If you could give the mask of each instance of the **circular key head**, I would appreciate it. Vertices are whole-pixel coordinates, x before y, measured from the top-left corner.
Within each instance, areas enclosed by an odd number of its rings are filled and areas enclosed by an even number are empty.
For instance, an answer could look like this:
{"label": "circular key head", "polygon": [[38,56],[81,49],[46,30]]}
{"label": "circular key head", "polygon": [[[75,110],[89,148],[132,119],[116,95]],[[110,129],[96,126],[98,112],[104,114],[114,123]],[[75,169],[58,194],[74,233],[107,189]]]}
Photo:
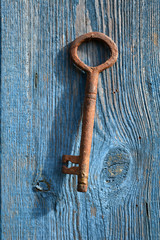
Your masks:
{"label": "circular key head", "polygon": [[[104,34],[99,32],[91,32],[80,36],[77,38],[72,42],[70,50],[71,56],[74,62],[78,67],[87,72],[91,72],[94,70],[100,72],[110,67],[116,62],[118,55],[118,50],[116,45],[111,38],[110,38]],[[104,42],[109,47],[111,52],[111,56],[108,60],[101,64],[97,66],[93,67],[87,65],[79,59],[77,52],[79,46],[84,42],[90,41],[91,40],[96,40]]]}

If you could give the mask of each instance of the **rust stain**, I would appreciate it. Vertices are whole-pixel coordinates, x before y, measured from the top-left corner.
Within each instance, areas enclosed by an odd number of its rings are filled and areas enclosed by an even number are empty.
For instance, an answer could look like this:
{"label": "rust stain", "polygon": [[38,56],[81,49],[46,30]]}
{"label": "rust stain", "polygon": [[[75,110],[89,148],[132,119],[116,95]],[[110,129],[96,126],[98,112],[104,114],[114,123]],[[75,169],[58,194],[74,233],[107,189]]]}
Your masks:
{"label": "rust stain", "polygon": [[159,34],[155,33],[153,35],[153,41],[155,46],[158,46],[158,35]]}
{"label": "rust stain", "polygon": [[[70,161],[79,165],[78,167],[74,167],[68,168],[64,165],[62,168],[63,173],[68,174],[73,174],[78,175],[78,182],[77,191],[82,192],[86,192],[88,187],[88,183],[89,163],[91,149],[93,129],[96,103],[98,80],[99,73],[106,69],[111,67],[117,60],[118,54],[118,50],[116,44],[109,37],[102,33],[98,32],[92,32],[82,35],[72,42],[70,50],[71,57],[74,63],[81,69],[87,72],[87,79],[86,83],[85,96],[83,112],[82,129],[81,141],[80,150],[80,156],[72,156],[64,155],[62,159],[63,163]],[[103,42],[109,46],[111,53],[111,57],[106,61],[98,66],[94,67],[88,66],[80,60],[77,54],[78,47],[84,42],[90,41],[94,39]]]}

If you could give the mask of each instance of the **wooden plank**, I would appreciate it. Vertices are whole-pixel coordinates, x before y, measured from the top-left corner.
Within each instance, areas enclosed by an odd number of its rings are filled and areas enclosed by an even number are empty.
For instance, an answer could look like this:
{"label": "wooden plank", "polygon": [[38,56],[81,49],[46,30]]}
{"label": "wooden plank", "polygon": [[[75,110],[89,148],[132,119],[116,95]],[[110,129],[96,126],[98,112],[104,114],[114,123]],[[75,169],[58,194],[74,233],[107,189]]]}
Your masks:
{"label": "wooden plank", "polygon": [[[2,0],[1,5],[2,25],[1,88],[1,127],[2,131],[1,188],[1,207],[2,239],[125,239],[159,239],[159,161],[158,157],[159,129],[158,95],[159,77],[159,1],[127,1],[109,0],[91,1],[38,1],[28,0],[20,1]],[[78,155],[80,141],[82,105],[84,96],[85,80],[85,75],[73,66],[68,54],[69,44],[75,37],[90,31],[101,31],[110,36],[117,44],[119,51],[119,57],[117,62],[112,68],[102,73],[99,79],[97,104],[90,166],[89,187],[87,194],[76,192],[77,176],[66,176],[61,173],[61,159],[63,154],[69,154]],[[96,64],[103,58],[104,51],[102,47],[97,48],[97,44],[93,43],[88,46],[84,45],[80,48],[79,55],[86,63]]]}

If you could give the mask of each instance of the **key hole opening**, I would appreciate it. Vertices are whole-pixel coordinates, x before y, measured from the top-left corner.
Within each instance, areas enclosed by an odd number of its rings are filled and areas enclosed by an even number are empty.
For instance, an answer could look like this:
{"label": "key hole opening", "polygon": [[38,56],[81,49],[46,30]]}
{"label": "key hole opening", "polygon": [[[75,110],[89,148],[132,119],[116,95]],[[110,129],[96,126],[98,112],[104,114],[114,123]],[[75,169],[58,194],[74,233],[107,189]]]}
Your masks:
{"label": "key hole opening", "polygon": [[108,60],[111,56],[111,52],[110,48],[107,44],[100,40],[92,39],[91,40],[83,42],[78,48],[77,54],[78,54],[79,59],[87,65],[91,67],[95,67],[102,64],[103,63]]}

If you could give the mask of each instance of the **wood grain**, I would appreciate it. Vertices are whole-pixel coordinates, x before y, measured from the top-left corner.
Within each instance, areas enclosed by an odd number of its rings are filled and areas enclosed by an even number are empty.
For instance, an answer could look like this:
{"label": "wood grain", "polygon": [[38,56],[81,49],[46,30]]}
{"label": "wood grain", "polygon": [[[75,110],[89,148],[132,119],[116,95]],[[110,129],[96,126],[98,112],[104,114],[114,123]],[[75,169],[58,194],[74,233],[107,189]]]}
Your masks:
{"label": "wood grain", "polygon": [[[54,239],[65,240],[76,239],[108,239],[112,240],[119,239],[143,240],[150,239],[156,240],[160,238],[159,213],[159,173],[160,169],[159,160],[159,65],[159,18],[160,4],[158,0],[148,1],[109,0],[81,1],[76,0],[68,1],[27,0],[21,1],[2,0],[1,5],[1,148],[1,239],[27,239]],[[99,31],[105,33],[115,41],[118,47],[119,56],[117,62],[113,67],[102,73],[99,78],[95,121],[90,165],[89,188],[86,194],[76,192],[77,176],[63,175],[61,171],[63,154],[69,154],[78,155],[80,142],[82,111],[86,75],[74,66],[70,59],[68,50],[70,42],[80,35],[90,31]],[[79,54],[80,58],[90,65],[99,63],[104,55],[104,48],[94,43],[80,47]]]}

